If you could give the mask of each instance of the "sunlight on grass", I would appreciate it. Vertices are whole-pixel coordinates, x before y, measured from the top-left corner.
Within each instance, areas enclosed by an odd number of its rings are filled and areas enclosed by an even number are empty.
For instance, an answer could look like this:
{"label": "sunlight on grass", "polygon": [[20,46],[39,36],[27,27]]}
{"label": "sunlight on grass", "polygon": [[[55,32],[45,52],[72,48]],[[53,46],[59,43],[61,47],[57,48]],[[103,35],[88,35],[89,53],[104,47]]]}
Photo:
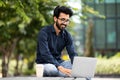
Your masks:
{"label": "sunlight on grass", "polygon": [[98,60],[96,70],[96,74],[120,74],[120,57],[117,56],[119,55],[118,53],[116,57],[116,55],[108,59],[105,57],[104,58],[98,57]]}

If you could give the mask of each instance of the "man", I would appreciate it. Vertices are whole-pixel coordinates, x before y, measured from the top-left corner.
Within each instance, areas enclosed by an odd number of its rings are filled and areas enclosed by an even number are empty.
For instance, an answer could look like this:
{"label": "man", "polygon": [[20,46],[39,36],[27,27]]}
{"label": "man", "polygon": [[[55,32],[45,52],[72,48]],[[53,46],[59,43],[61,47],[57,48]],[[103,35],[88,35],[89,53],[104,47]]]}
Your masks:
{"label": "man", "polygon": [[[57,76],[64,77],[69,76],[71,75],[71,71],[73,60],[74,56],[78,55],[77,54],[74,50],[73,42],[71,36],[65,28],[66,28],[69,23],[70,18],[73,14],[72,10],[70,8],[63,6],[57,6],[54,10],[54,16],[53,14],[54,23],[55,24],[44,27],[39,33],[38,38],[37,52],[36,61],[37,64],[43,64],[44,66],[44,76],[54,77]],[[63,61],[61,58],[62,53],[61,55],[62,50],[66,47],[66,49],[70,58],[70,61]]]}

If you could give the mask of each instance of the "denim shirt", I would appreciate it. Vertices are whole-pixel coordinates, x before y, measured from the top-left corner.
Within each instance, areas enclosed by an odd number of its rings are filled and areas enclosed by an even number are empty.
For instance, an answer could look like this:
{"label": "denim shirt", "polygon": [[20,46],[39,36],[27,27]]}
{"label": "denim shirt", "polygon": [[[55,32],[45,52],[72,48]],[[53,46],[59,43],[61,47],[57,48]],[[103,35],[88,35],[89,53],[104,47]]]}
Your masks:
{"label": "denim shirt", "polygon": [[36,59],[36,63],[39,64],[44,64],[49,63],[54,64],[56,67],[61,65],[59,64],[64,61],[61,59],[62,50],[66,47],[66,49],[71,60],[71,64],[73,61],[74,56],[78,55],[77,54],[74,50],[73,42],[70,34],[65,30],[59,33],[61,34],[58,35],[57,36],[54,28],[53,25],[49,25],[51,26],[47,26],[41,29],[38,35],[37,51]]}

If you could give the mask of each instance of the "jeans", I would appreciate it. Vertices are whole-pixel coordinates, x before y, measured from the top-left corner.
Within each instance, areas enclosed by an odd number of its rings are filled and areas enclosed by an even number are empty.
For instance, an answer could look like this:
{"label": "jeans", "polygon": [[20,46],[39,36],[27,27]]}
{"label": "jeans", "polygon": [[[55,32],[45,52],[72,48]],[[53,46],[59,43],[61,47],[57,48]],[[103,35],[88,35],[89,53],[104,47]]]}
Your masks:
{"label": "jeans", "polygon": [[[63,73],[62,73],[57,69],[55,65],[51,64],[44,64],[44,76],[47,77],[45,76],[50,77],[69,77]],[[70,61],[65,61],[60,64],[60,65],[68,69],[72,69],[72,65]]]}
{"label": "jeans", "polygon": [[[55,65],[51,64],[44,64],[44,77],[68,77],[68,76],[58,70]],[[65,61],[60,64],[60,65],[68,69],[72,69],[72,65],[70,61]],[[91,80],[91,78],[86,78],[86,80]]]}

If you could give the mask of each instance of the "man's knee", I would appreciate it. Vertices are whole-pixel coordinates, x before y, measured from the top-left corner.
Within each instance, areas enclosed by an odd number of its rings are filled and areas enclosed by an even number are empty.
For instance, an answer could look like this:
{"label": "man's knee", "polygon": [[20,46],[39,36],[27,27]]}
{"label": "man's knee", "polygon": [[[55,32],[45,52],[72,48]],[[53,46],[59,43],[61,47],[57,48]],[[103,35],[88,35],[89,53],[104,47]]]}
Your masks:
{"label": "man's knee", "polygon": [[56,67],[54,66],[56,65],[50,64],[45,64],[44,67],[44,76],[49,76],[53,77],[51,76],[55,77],[53,76],[58,76],[58,71]]}

